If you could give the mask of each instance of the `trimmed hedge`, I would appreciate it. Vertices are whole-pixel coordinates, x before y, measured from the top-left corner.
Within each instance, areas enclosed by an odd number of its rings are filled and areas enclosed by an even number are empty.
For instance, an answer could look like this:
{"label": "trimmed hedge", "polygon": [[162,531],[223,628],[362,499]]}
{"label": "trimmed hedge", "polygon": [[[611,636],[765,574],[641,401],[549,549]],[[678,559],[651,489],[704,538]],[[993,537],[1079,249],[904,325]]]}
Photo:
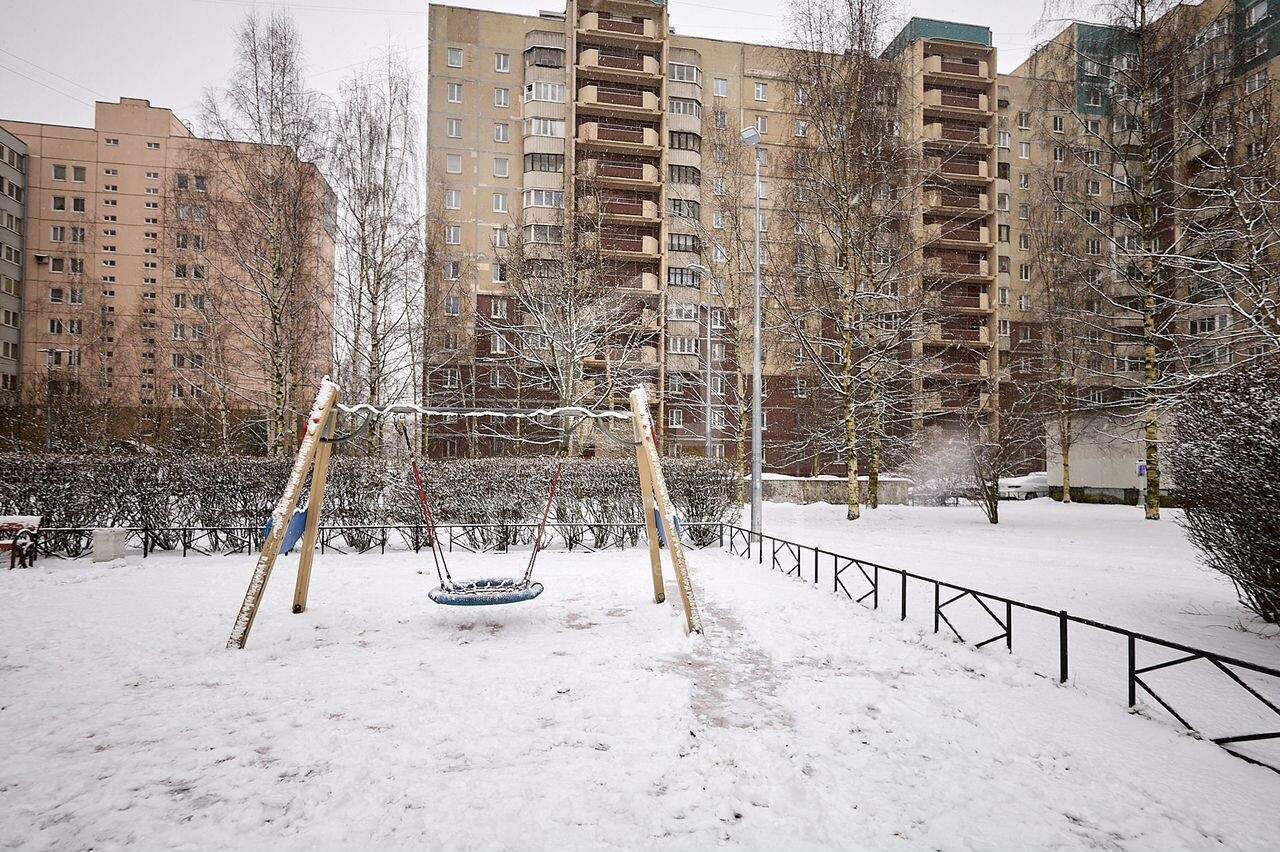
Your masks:
{"label": "trimmed hedge", "polygon": [[[98,526],[173,527],[261,527],[284,489],[291,460],[254,457],[211,457],[0,455],[0,514],[42,514],[46,526],[81,528]],[[548,458],[497,458],[428,462],[423,466],[431,503],[439,524],[536,525],[544,509],[556,461]],[[351,527],[343,533],[352,546],[362,546],[360,525],[419,524],[421,517],[407,463],[335,455],[326,489],[324,523]],[[551,512],[554,522],[579,525],[598,542],[604,525],[643,522],[635,460],[566,460],[559,493]],[[680,518],[691,523],[737,520],[734,467],[723,462],[681,458],[663,460],[668,487]],[[475,533],[476,543],[487,546],[528,540],[532,531],[509,529]]]}

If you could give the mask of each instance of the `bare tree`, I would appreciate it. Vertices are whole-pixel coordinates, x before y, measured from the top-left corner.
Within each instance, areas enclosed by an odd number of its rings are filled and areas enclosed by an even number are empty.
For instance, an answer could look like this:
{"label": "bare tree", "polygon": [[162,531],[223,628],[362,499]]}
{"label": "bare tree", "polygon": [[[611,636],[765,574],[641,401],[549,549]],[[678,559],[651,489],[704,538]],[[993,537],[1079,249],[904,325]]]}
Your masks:
{"label": "bare tree", "polygon": [[305,404],[307,388],[328,363],[329,312],[332,301],[330,222],[333,203],[316,163],[324,156],[327,116],[318,96],[306,86],[301,45],[296,29],[287,14],[276,11],[264,18],[250,13],[237,30],[237,58],[225,88],[206,94],[202,121],[209,139],[190,144],[172,196],[174,229],[203,235],[205,248],[200,254],[201,278],[192,278],[192,292],[204,298],[199,325],[216,327],[218,336],[237,356],[224,375],[209,373],[228,401],[267,412],[265,449],[272,454],[287,454],[294,440],[291,418]]}
{"label": "bare tree", "polygon": [[[338,288],[334,320],[337,365],[345,387],[352,396],[376,405],[413,396],[417,386],[411,328],[424,309],[423,215],[420,203],[415,88],[411,71],[402,61],[389,57],[377,71],[357,71],[343,83],[332,135],[329,170],[337,200],[337,269]],[[370,454],[379,453],[384,435],[370,434],[365,447]]]}
{"label": "bare tree", "polygon": [[791,269],[798,289],[775,293],[804,378],[831,400],[841,429],[813,434],[845,462],[847,518],[860,517],[859,461],[864,437],[870,434],[871,469],[878,475],[888,413],[901,423],[914,417],[913,382],[907,371],[912,340],[923,334],[925,298],[918,284],[923,265],[920,235],[913,228],[926,175],[916,142],[903,133],[902,67],[877,57],[887,34],[888,6],[880,0],[818,0],[793,6],[795,47],[784,54],[784,71],[796,108],[796,140],[784,169],[789,181],[783,208],[795,237],[773,261]]}

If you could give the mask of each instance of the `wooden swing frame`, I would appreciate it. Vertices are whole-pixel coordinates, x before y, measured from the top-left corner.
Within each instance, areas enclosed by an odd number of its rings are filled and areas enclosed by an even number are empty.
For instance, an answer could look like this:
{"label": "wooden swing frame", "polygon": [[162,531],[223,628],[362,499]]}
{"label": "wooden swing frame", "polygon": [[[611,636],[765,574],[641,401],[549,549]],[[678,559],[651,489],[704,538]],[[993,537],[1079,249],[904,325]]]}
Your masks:
{"label": "wooden swing frame", "polygon": [[[264,542],[227,644],[228,650],[245,648],[289,525],[284,520],[293,516],[308,480],[312,487],[301,545],[291,611],[296,614],[306,611],[313,560],[318,538],[334,431],[340,407],[340,388],[327,377],[322,380],[283,493],[272,514],[273,524]],[[653,431],[648,399],[643,387],[637,387],[629,393],[630,415],[613,413],[605,416],[626,417],[632,423],[655,603],[664,603],[666,596],[657,519],[669,533],[664,537],[683,606],[685,633],[701,634],[703,630],[684,546],[676,532],[675,513],[665,481]],[[495,412],[473,412],[478,416],[489,416]]]}

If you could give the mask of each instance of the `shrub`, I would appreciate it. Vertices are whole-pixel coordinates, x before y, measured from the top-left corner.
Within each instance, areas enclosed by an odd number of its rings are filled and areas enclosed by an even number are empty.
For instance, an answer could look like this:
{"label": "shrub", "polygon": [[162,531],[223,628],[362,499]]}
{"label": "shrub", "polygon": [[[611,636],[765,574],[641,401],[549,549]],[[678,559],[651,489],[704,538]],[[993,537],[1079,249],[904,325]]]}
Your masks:
{"label": "shrub", "polygon": [[1190,392],[1180,406],[1176,418],[1176,438],[1169,454],[1175,482],[1184,511],[1181,522],[1208,566],[1232,579],[1241,603],[1268,623],[1280,623],[1280,370],[1273,367],[1248,370],[1204,380]]}

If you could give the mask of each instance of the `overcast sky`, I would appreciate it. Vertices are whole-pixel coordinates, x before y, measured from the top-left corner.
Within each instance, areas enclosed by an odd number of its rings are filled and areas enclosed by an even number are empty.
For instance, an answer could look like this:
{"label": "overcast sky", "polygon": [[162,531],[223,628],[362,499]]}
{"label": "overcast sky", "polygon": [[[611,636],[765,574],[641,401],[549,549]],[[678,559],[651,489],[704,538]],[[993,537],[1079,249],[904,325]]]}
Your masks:
{"label": "overcast sky", "polygon": [[[204,89],[223,80],[233,57],[232,33],[237,21],[253,7],[283,6],[291,10],[303,38],[313,87],[333,94],[344,74],[391,49],[425,72],[426,6],[425,0],[291,0],[279,3],[227,0],[0,0],[6,8],[0,39],[0,117],[77,125],[92,124],[92,101],[136,96],[173,110],[196,125],[196,106]],[[1002,72],[1014,68],[1038,39],[1042,0],[899,0],[901,13],[986,25],[992,29]],[[786,0],[671,0],[671,23],[680,33],[782,45],[787,40]],[[539,8],[563,10],[562,0],[461,0],[454,5],[534,14]]]}

